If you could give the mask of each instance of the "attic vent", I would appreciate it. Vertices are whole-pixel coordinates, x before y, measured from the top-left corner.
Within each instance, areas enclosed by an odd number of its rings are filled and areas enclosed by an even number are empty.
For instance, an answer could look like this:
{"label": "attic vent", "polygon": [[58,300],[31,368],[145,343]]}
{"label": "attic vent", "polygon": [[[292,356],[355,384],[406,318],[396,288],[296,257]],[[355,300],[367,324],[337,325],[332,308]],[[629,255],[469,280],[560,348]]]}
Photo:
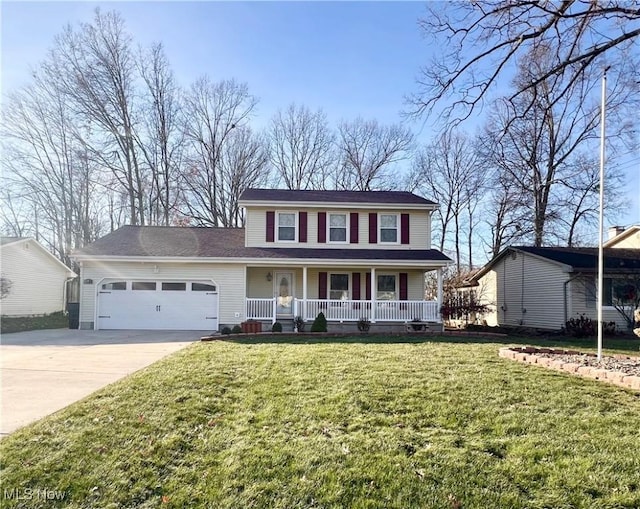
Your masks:
{"label": "attic vent", "polygon": [[515,251],[511,251],[511,259],[515,260],[517,257],[517,253]]}

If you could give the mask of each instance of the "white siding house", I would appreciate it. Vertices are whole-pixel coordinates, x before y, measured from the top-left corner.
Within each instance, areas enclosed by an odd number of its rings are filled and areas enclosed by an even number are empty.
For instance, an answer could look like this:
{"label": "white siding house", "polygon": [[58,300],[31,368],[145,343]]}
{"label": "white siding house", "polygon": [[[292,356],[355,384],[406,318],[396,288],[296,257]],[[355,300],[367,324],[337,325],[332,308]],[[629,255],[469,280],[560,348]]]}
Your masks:
{"label": "white siding house", "polygon": [[[277,321],[293,323],[294,316],[311,322],[321,310],[330,322],[354,324],[363,317],[374,323],[404,323],[417,318],[441,326],[440,309],[443,267],[451,262],[445,255],[431,248],[431,215],[437,204],[411,193],[387,191],[305,191],[248,189],[239,202],[245,208],[246,228],[124,227],[85,247],[74,255],[81,268],[80,328],[126,328],[215,330],[251,319],[271,323]],[[439,284],[439,300],[425,300],[425,272],[437,271]]]}
{"label": "white siding house", "polygon": [[60,261],[33,238],[2,237],[0,245],[0,269],[2,276],[10,282],[9,294],[0,301],[0,316],[25,316],[42,315],[64,310],[66,303],[65,294],[66,282],[76,277],[75,273]]}
{"label": "white siding house", "polygon": [[[557,330],[563,328],[568,320],[583,315],[596,319],[595,281],[597,262],[597,248],[513,247],[505,249],[473,276],[464,287],[475,290],[480,303],[487,305],[492,310],[483,317],[488,325],[522,326],[542,329]],[[613,321],[621,330],[627,327],[626,321],[611,303],[616,299],[616,281],[626,280],[630,274],[640,278],[640,249],[616,248],[605,248],[605,299],[603,309],[604,322]]]}

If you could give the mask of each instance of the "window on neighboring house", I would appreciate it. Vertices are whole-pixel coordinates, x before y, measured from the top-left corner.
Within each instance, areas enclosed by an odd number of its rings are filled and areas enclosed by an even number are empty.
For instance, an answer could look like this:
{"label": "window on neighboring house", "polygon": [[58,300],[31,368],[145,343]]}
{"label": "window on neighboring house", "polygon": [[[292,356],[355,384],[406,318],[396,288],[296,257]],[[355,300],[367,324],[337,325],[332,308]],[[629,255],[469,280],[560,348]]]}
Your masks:
{"label": "window on neighboring house", "polygon": [[397,300],[398,293],[397,292],[397,280],[396,275],[386,274],[377,275],[377,289],[376,300]]}
{"label": "window on neighboring house", "polygon": [[349,300],[349,274],[339,273],[341,274],[330,274],[329,291],[329,300]]}
{"label": "window on neighboring house", "polygon": [[347,214],[335,214],[331,213],[333,214],[329,214],[329,242],[347,242]]}
{"label": "window on neighboring house", "polygon": [[623,305],[635,299],[638,289],[633,281],[628,280],[624,278],[604,278],[603,295],[603,306],[608,306]]}
{"label": "window on neighboring house", "polygon": [[296,213],[278,213],[278,241],[296,241]]}
{"label": "window on neighboring house", "polygon": [[398,243],[399,236],[398,233],[398,214],[380,214],[379,221],[379,238],[381,243]]}

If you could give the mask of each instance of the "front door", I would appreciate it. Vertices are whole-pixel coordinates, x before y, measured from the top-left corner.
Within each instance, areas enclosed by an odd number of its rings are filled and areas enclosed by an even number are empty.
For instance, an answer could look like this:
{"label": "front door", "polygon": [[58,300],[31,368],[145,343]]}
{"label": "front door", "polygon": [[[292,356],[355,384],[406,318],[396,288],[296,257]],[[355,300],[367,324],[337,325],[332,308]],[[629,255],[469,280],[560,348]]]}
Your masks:
{"label": "front door", "polygon": [[277,308],[276,313],[278,317],[293,317],[293,301],[294,297],[293,278],[293,272],[275,272],[275,293],[277,300]]}

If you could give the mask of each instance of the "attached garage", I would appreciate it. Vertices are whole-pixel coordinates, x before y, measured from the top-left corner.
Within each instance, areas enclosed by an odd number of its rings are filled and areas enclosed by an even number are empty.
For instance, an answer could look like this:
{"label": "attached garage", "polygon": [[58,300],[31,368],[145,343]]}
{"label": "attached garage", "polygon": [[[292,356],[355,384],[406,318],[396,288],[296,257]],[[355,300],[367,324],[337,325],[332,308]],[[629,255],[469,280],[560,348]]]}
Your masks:
{"label": "attached garage", "polygon": [[97,295],[97,329],[188,330],[218,330],[218,286],[212,281],[172,280],[114,279],[102,281],[99,285]]}

